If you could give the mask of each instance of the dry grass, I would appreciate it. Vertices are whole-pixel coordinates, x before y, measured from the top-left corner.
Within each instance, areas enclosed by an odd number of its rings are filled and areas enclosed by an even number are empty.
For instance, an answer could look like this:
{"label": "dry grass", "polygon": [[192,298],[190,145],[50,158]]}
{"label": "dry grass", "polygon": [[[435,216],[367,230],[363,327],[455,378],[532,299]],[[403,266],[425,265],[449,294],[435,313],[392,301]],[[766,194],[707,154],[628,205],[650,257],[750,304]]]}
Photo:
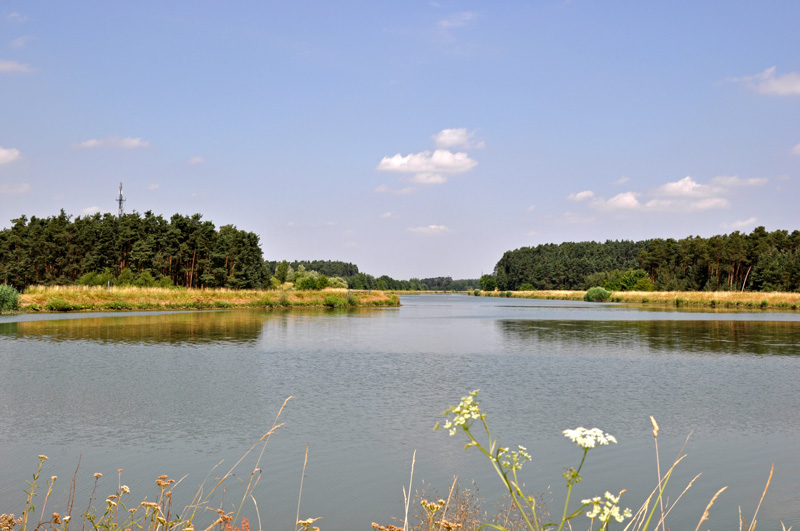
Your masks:
{"label": "dry grass", "polygon": [[247,307],[261,307],[326,306],[326,298],[339,298],[347,301],[349,306],[399,306],[399,297],[379,291],[350,293],[345,289],[328,289],[316,291],[272,290],[189,289],[122,287],[54,286],[30,286],[20,297],[20,307],[22,311],[126,310],[201,309]]}
{"label": "dry grass", "polygon": [[[612,294],[611,302],[655,304],[679,306],[723,307],[730,308],[745,308],[800,309],[800,293],[772,292],[736,292],[732,291],[712,292],[647,291],[617,291]],[[554,290],[548,291],[522,291],[512,292],[512,297],[557,300],[582,300],[586,291]],[[500,296],[500,292],[481,292],[485,296]]]}

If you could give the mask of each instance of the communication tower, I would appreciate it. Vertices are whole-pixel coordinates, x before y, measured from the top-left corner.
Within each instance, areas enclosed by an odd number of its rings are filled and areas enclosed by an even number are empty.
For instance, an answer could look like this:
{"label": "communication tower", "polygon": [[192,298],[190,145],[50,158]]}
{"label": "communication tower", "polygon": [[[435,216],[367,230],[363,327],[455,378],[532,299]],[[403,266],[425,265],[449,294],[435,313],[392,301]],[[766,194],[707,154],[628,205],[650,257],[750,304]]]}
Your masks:
{"label": "communication tower", "polygon": [[119,194],[117,199],[118,205],[118,217],[122,217],[124,214],[124,210],[123,203],[125,202],[125,198],[123,196],[122,191],[123,185],[120,181],[119,188]]}

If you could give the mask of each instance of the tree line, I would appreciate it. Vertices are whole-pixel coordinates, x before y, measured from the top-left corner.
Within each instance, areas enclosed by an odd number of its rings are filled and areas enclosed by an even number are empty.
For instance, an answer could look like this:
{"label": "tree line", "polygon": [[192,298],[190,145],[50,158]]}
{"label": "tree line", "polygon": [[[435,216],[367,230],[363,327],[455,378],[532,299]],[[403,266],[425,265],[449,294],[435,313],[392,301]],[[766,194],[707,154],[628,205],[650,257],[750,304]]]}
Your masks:
{"label": "tree line", "polygon": [[10,228],[0,230],[0,284],[7,284],[21,291],[30,285],[128,285],[197,288],[268,289],[290,281],[299,289],[320,289],[331,287],[371,290],[411,290],[464,291],[479,287],[479,280],[454,280],[450,277],[397,280],[385,275],[377,277],[361,272],[355,264],[331,260],[271,261],[264,259],[258,235],[228,225],[216,228],[213,222],[202,219],[202,214],[186,215],[176,214],[167,219],[150,211],[117,216],[107,213],[73,218],[62,210],[58,215],[49,217],[23,216],[12,220]]}
{"label": "tree line", "polygon": [[32,284],[59,285],[74,284],[92,279],[128,277],[153,283],[191,288],[213,288],[222,287],[244,289],[262,287],[269,278],[257,235],[228,224],[218,228],[199,214],[189,216],[177,214],[168,219],[150,212],[114,216],[107,213],[73,218],[61,210],[60,215],[44,218],[23,216],[12,220],[12,227],[0,231],[0,281],[21,290]]}
{"label": "tree line", "polygon": [[602,286],[615,290],[626,289],[676,291],[800,291],[800,231],[777,230],[769,233],[764,227],[757,227],[749,235],[738,232],[708,237],[692,236],[678,240],[670,238],[638,241],[574,242],[547,244],[507,251],[496,264],[492,280],[500,290],[536,289],[541,290],[583,290],[593,286]]}

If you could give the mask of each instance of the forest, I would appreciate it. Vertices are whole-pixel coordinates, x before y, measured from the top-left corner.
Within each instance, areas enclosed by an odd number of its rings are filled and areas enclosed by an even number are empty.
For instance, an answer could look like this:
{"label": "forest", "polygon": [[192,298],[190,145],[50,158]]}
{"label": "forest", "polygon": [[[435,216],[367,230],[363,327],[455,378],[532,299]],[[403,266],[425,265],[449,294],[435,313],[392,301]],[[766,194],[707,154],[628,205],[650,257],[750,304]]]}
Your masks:
{"label": "forest", "polygon": [[225,225],[217,229],[212,222],[203,220],[200,214],[189,216],[175,214],[168,220],[151,212],[125,214],[121,216],[98,214],[73,219],[62,210],[59,215],[43,218],[21,216],[13,220],[10,228],[0,231],[0,281],[21,290],[30,285],[66,285],[80,283],[93,283],[87,278],[99,275],[116,279],[124,275],[144,285],[180,286],[190,288],[211,288],[222,287],[242,289],[260,288],[269,282],[268,270],[263,259],[258,236],[251,232],[242,231],[231,225]]}
{"label": "forest", "polygon": [[226,224],[218,228],[200,214],[188,215],[175,214],[167,219],[150,211],[117,216],[107,213],[72,218],[62,210],[58,215],[44,218],[22,216],[12,220],[10,228],[0,230],[0,281],[21,291],[30,285],[111,284],[199,288],[270,289],[289,281],[304,289],[319,289],[329,286],[363,290],[469,291],[476,288],[508,290],[584,290],[597,285],[613,290],[706,291],[800,291],[800,231],[769,231],[759,226],[748,235],[737,232],[709,237],[691,236],[681,239],[655,239],[640,241],[572,242],[525,247],[504,253],[492,273],[480,279],[453,280],[450,276],[397,280],[385,275],[376,277],[363,272],[353,263],[329,260],[277,261],[264,259],[258,235]]}
{"label": "forest", "polygon": [[681,239],[655,239],[640,241],[618,241],[547,244],[507,251],[495,266],[493,280],[500,290],[536,289],[541,290],[583,290],[593,286],[601,286],[616,290],[703,291],[800,291],[800,231],[777,230],[769,233],[764,227],[758,227],[749,234],[733,233],[708,237],[692,236]]}
{"label": "forest", "polygon": [[267,289],[289,282],[302,289],[319,289],[330,286],[354,289],[462,291],[478,287],[478,280],[454,280],[450,277],[398,280],[385,275],[377,277],[361,272],[355,264],[331,260],[283,261],[265,261],[258,235],[227,225],[216,228],[213,222],[202,219],[202,214],[186,215],[176,214],[167,219],[150,211],[117,216],[107,213],[73,218],[62,210],[58,215],[44,218],[22,216],[11,221],[11,227],[0,231],[0,284],[7,284],[21,291],[31,285],[101,285],[105,284],[197,288]]}

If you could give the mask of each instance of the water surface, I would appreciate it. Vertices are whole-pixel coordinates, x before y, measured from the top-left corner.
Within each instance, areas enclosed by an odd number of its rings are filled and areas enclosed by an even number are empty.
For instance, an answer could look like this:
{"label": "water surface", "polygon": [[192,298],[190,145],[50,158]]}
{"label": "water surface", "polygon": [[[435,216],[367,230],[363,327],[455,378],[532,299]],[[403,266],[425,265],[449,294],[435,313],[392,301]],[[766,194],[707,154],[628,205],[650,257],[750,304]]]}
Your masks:
{"label": "water surface", "polygon": [[[321,516],[324,530],[367,529],[372,521],[386,523],[402,515],[402,487],[408,484],[412,454],[416,450],[415,489],[423,479],[443,492],[456,474],[467,484],[475,478],[482,496],[493,501],[500,494],[488,464],[463,448],[464,440],[431,430],[443,410],[472,389],[481,388],[480,401],[503,445],[525,444],[534,457],[522,471],[530,490],[544,493],[554,509],[563,503],[563,468],[577,465],[581,453],[560,434],[565,428],[598,426],[618,437],[620,445],[591,451],[577,498],[628,488],[628,505],[634,507],[656,479],[649,415],[660,420],[662,460],[670,460],[691,432],[686,459],[673,480],[675,485],[703,472],[672,522],[672,529],[695,526],[710,497],[723,485],[730,485],[713,509],[710,529],[736,529],[739,504],[751,516],[774,460],[775,478],[759,515],[759,527],[800,524],[800,457],[796,443],[800,431],[800,316],[788,312],[699,312],[571,302],[467,297],[456,295],[403,296],[401,308],[338,311],[322,310],[93,314],[0,317],[0,477],[0,511],[21,513],[25,486],[40,453],[50,456],[44,476],[59,475],[54,500],[63,499],[79,458],[78,488],[90,489],[93,471],[104,473],[104,495],[116,489],[118,468],[138,499],[155,496],[154,478],[163,473],[183,480],[175,494],[189,500],[206,476],[219,477],[268,429],[285,398],[293,395],[259,465],[264,473],[255,493],[264,530],[293,527],[306,444],[310,447],[302,494],[301,517]],[[248,458],[240,472],[245,481],[256,462]],[[233,495],[213,502],[229,508]],[[255,519],[251,503],[245,513]]]}

